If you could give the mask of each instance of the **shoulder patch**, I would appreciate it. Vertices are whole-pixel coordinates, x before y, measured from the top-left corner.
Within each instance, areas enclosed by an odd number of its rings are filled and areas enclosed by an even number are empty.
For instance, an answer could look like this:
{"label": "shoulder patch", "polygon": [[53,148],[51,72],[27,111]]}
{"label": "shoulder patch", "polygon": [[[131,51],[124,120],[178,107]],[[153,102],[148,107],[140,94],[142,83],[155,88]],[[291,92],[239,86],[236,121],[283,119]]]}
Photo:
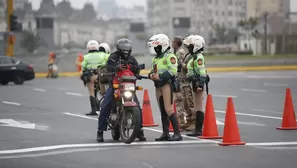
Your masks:
{"label": "shoulder patch", "polygon": [[167,63],[166,59],[164,59],[163,62],[164,65],[168,64]]}
{"label": "shoulder patch", "polygon": [[198,61],[198,65],[201,65],[199,66],[203,65],[203,60],[202,59],[198,59],[197,63]]}
{"label": "shoulder patch", "polygon": [[170,61],[172,64],[176,64],[176,58],[174,57],[172,57],[171,56]]}

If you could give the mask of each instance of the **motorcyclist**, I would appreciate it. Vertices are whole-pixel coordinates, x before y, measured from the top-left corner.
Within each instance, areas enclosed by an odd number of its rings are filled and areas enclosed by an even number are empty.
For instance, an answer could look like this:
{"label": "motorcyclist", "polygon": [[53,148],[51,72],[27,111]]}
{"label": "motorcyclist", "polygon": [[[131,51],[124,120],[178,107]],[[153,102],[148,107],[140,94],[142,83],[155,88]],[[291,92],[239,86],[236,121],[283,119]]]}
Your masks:
{"label": "motorcyclist", "polygon": [[99,53],[98,51],[100,47],[97,41],[96,40],[92,40],[87,43],[87,48],[88,52],[84,57],[82,64],[82,74],[81,78],[88,88],[91,108],[91,112],[85,114],[88,115],[97,115],[96,111],[98,111],[97,100],[95,96],[94,89],[94,85],[98,78],[97,71],[97,67],[102,65],[105,64],[106,53],[101,51]]}
{"label": "motorcyclist", "polygon": [[[175,93],[179,90],[176,79],[177,69],[178,66],[177,61],[175,54],[169,52],[170,48],[169,39],[167,35],[163,34],[158,34],[151,37],[148,43],[150,54],[153,48],[155,52],[154,57],[152,61],[152,67],[151,71],[148,75],[150,79],[154,81],[156,97],[159,107],[161,113],[162,129],[163,127],[162,135],[158,138],[155,139],[155,141],[181,141],[182,137],[179,130],[179,125],[176,112],[174,112],[173,105],[175,97]],[[172,125],[174,130],[174,134],[171,138],[169,134],[169,129],[170,121]]]}
{"label": "motorcyclist", "polygon": [[[124,70],[128,67],[124,67],[120,64],[120,60],[125,60],[125,61],[130,63],[131,69],[131,70],[135,75],[135,76],[139,75],[140,71],[139,69],[137,60],[131,55],[132,49],[132,43],[129,39],[123,38],[117,42],[117,51],[113,52],[109,57],[108,61],[107,62],[107,68],[108,72],[112,72]],[[104,142],[103,133],[103,131],[107,131],[107,122],[112,106],[112,104],[114,100],[114,90],[112,86],[112,79],[111,81],[110,79],[109,84],[110,85],[105,94],[105,97],[101,105],[101,109],[100,114],[98,120],[97,141],[98,142]],[[137,138],[141,141],[146,141],[146,139],[144,135],[142,128],[141,130]],[[134,99],[138,106],[141,111],[141,109],[140,104],[136,95]],[[141,116],[141,120],[142,118],[142,112],[140,112]],[[142,123],[141,126],[142,127]]]}

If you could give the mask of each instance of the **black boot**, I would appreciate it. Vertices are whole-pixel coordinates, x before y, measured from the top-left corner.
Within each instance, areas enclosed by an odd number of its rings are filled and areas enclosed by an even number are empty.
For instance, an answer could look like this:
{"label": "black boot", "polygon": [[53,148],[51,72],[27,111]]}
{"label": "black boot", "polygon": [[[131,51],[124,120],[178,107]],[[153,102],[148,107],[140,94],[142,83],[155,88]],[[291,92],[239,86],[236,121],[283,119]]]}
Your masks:
{"label": "black boot", "polygon": [[98,129],[97,134],[97,142],[104,142],[103,133],[103,131],[99,131]]}
{"label": "black boot", "polygon": [[95,97],[91,96],[90,97],[90,102],[91,108],[91,112],[85,114],[88,115],[98,115],[96,112],[98,111],[97,100]]}
{"label": "black boot", "polygon": [[187,134],[187,136],[191,136],[195,137],[203,135],[202,134],[202,130],[204,119],[204,113],[202,111],[197,111],[196,113],[196,117],[195,130],[194,132]]}
{"label": "black boot", "polygon": [[146,138],[145,138],[143,129],[141,129],[137,137],[139,140],[140,141],[146,141]]}
{"label": "black boot", "polygon": [[169,121],[168,116],[165,110],[164,103],[162,95],[159,99],[160,107],[161,115],[162,127],[163,131],[162,135],[158,138],[155,139],[155,141],[168,141],[170,137],[169,132]]}
{"label": "black boot", "polygon": [[173,113],[169,118],[172,124],[172,126],[174,130],[174,135],[171,137],[170,137],[169,141],[181,141],[182,139],[182,137],[179,130],[179,126],[177,117],[176,113]]}

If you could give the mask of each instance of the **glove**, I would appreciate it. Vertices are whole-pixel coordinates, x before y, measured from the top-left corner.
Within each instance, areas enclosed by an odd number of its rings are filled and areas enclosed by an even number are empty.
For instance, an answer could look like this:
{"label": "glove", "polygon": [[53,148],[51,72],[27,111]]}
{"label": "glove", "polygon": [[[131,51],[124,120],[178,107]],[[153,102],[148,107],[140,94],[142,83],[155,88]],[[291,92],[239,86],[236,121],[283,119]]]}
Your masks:
{"label": "glove", "polygon": [[127,69],[127,66],[123,64],[120,64],[116,66],[116,70],[118,71],[122,71]]}

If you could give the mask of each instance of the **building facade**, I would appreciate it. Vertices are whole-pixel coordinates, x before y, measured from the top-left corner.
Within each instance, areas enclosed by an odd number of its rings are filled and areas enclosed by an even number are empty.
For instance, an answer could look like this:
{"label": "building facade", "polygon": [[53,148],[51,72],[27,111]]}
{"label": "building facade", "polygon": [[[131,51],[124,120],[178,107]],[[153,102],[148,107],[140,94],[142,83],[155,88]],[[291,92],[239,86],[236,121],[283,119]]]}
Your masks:
{"label": "building facade", "polygon": [[209,40],[212,31],[212,24],[216,23],[223,24],[228,27],[233,28],[237,26],[238,21],[245,19],[246,13],[246,0],[207,0],[209,1],[201,0],[150,0],[147,1],[148,11],[147,13],[149,29],[149,34],[152,35],[158,33],[164,33],[169,34],[170,38],[177,35],[185,36],[187,34],[199,34],[203,36],[207,40]]}
{"label": "building facade", "polygon": [[290,0],[247,0],[247,18],[254,17],[259,17],[263,16],[264,13],[267,12],[270,14],[281,13],[289,13],[290,11]]}

